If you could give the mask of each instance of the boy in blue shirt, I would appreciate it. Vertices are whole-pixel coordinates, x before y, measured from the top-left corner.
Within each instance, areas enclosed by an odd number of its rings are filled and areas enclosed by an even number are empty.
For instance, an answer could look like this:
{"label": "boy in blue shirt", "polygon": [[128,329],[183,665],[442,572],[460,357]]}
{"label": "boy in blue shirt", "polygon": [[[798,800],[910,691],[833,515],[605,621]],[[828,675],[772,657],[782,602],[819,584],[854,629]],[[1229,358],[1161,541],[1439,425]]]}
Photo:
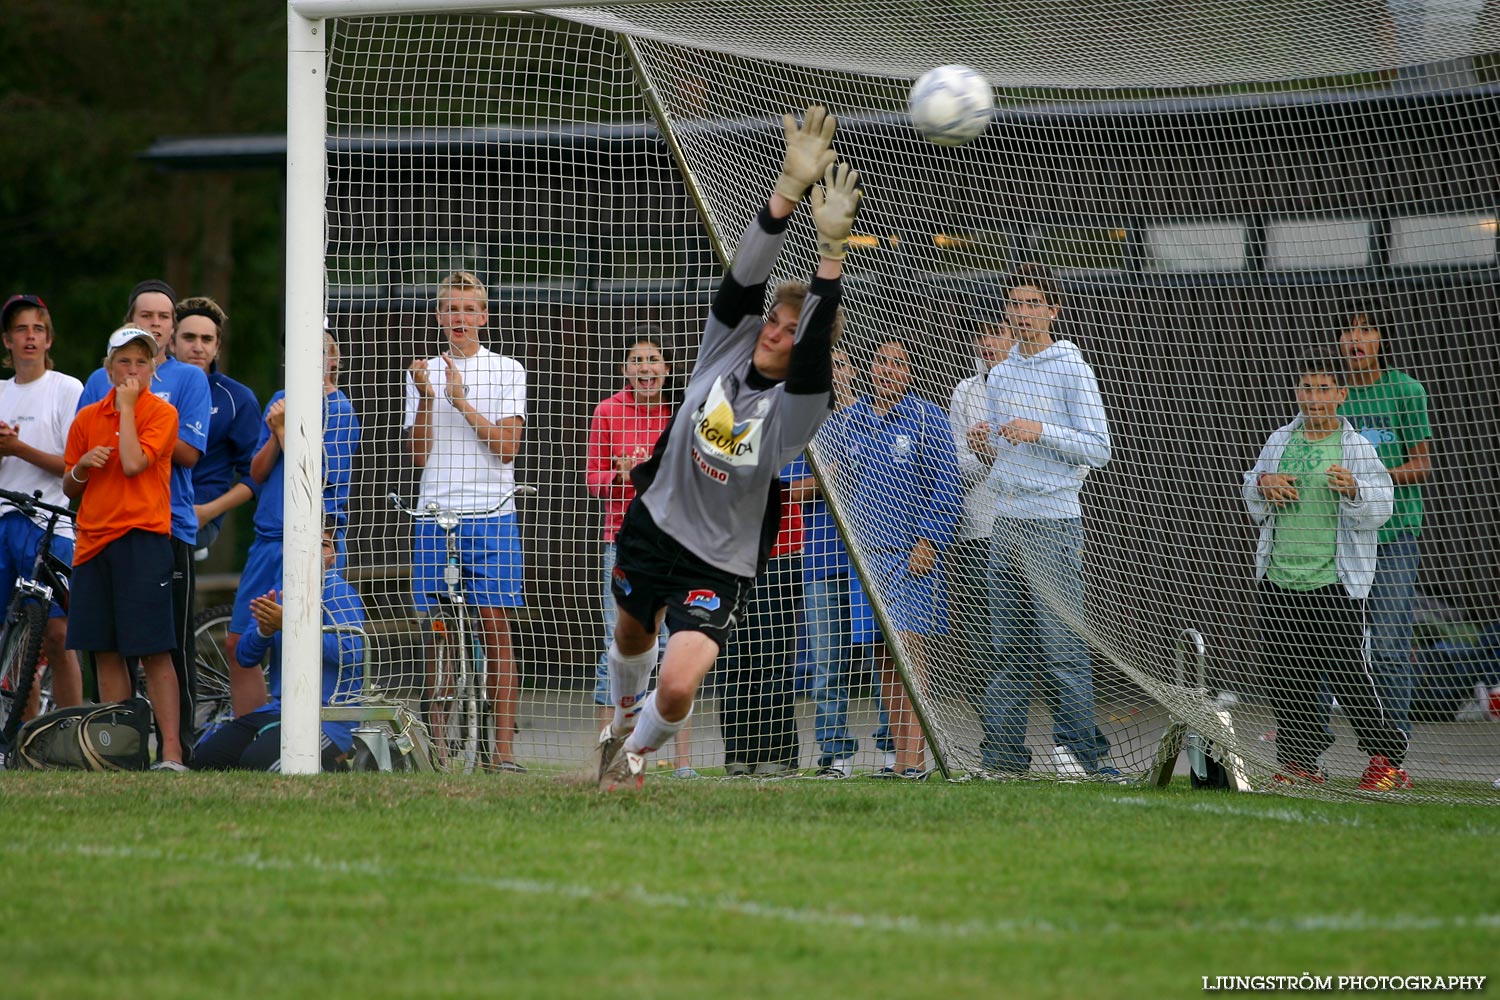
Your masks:
{"label": "boy in blue shirt", "polygon": [[[817,777],[836,779],[851,776],[858,742],[849,728],[849,695],[855,648],[869,645],[874,631],[867,604],[837,526],[804,455],[797,456],[788,475],[792,495],[803,502],[804,526],[804,616],[811,697],[814,703],[814,737],[819,746]],[[854,370],[846,351],[835,347],[831,356],[835,412],[820,433],[819,441],[833,440],[848,408],[855,403]],[[894,743],[890,740],[886,713],[882,705],[880,727],[875,736],[876,747],[888,755],[888,763],[894,764]]]}
{"label": "boy in blue shirt", "polygon": [[[869,580],[872,593],[881,599],[919,681],[926,677],[925,638],[947,634],[947,601],[939,555],[954,543],[963,497],[949,420],[940,407],[911,393],[910,352],[901,337],[885,337],[876,347],[870,363],[871,395],[851,405],[818,439],[819,453],[831,456],[837,490],[861,531],[860,548],[873,579]],[[876,773],[882,776],[925,777],[924,750],[920,727],[884,641],[875,652],[895,745],[896,763]]]}
{"label": "boy in blue shirt", "polygon": [[261,408],[252,390],[221,372],[217,362],[223,343],[223,327],[228,318],[222,308],[210,297],[192,297],[177,304],[176,324],[171,343],[175,359],[204,371],[210,389],[210,422],[205,452],[191,471],[198,531],[196,548],[207,550],[218,536],[225,513],[252,500],[258,490],[248,470],[258,442]]}
{"label": "boy in blue shirt", "polygon": [[[236,661],[242,672],[260,674],[260,663],[269,652],[270,699],[267,704],[226,724],[204,738],[194,753],[194,770],[279,770],[281,753],[280,726],[281,716],[282,608],[276,591],[270,591],[247,602],[256,625],[242,635],[236,649]],[[364,637],[350,632],[325,631],[322,644],[322,703],[326,705],[360,690]],[[325,532],[322,543],[325,568],[322,602],[324,625],[364,628],[366,617],[360,596],[335,569],[336,540],[331,532]],[[322,721],[321,754],[323,771],[344,770],[352,746],[354,722]]]}
{"label": "boy in blue shirt", "polygon": [[[250,476],[262,487],[254,519],[255,533],[242,574],[226,639],[227,650],[234,656],[241,636],[252,626],[253,613],[250,604],[253,597],[282,589],[284,504],[284,478],[283,443],[285,415],[285,392],[278,390],[267,405]],[[336,341],[325,332],[325,365],[323,437],[324,517],[335,541],[336,566],[342,562],[353,454],[358,449],[362,428],[348,397],[336,387],[340,353]],[[258,671],[231,672],[231,698],[236,716],[248,713],[264,704],[268,693]]]}

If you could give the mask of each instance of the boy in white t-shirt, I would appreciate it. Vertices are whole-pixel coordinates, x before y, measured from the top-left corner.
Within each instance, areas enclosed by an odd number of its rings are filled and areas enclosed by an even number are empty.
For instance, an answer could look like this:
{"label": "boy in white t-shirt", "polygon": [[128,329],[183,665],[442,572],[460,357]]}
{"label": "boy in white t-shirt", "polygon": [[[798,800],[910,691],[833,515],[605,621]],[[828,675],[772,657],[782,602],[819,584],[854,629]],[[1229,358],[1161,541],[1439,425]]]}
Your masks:
{"label": "boy in white t-shirt", "polygon": [[[40,491],[44,502],[60,506],[70,504],[62,489],[66,441],[83,387],[78,379],[54,370],[50,354],[54,333],[49,311],[40,297],[22,294],[10,297],[0,309],[0,326],[7,355],[5,363],[16,375],[0,383],[0,487],[29,495]],[[17,576],[31,572],[46,522],[38,523],[15,509],[8,509],[0,518],[0,608],[8,605]],[[66,648],[67,619],[61,606],[53,602],[42,648],[52,672],[54,700],[60,708],[82,704],[82,681],[76,654]],[[74,532],[71,520],[60,519],[51,551],[65,562],[72,563]]]}
{"label": "boy in white t-shirt", "polygon": [[[430,504],[465,515],[456,529],[467,605],[473,609],[483,638],[494,726],[489,765],[503,771],[525,771],[514,755],[513,738],[516,717],[517,683],[507,608],[523,606],[523,559],[512,492],[515,486],[514,467],[525,423],[526,373],[520,362],[482,347],[478,337],[488,321],[488,289],[474,274],[459,270],[440,283],[435,315],[448,347],[436,357],[414,360],[408,368],[404,428],[413,461],[422,470],[417,507],[423,510]],[[446,561],[446,540],[432,519],[422,519],[414,526],[413,597],[418,611],[430,611],[445,588],[442,572]],[[428,695],[435,698],[446,693],[438,691],[429,665]]]}

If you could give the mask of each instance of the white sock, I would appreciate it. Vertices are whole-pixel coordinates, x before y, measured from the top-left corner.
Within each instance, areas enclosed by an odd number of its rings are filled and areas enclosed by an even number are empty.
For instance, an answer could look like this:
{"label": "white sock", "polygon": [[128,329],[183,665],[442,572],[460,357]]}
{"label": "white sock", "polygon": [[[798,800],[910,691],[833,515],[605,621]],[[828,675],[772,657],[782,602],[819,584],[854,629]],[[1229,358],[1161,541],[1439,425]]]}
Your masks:
{"label": "white sock", "polygon": [[626,741],[625,747],[628,751],[639,754],[652,753],[672,739],[683,727],[691,716],[691,707],[687,716],[675,722],[670,722],[662,717],[656,706],[656,693],[654,690],[645,700],[639,715],[635,728]]}
{"label": "white sock", "polygon": [[626,734],[635,728],[646,694],[648,681],[657,661],[658,647],[654,644],[645,652],[632,656],[623,655],[613,641],[608,651],[610,703],[616,708],[611,730],[617,735]]}

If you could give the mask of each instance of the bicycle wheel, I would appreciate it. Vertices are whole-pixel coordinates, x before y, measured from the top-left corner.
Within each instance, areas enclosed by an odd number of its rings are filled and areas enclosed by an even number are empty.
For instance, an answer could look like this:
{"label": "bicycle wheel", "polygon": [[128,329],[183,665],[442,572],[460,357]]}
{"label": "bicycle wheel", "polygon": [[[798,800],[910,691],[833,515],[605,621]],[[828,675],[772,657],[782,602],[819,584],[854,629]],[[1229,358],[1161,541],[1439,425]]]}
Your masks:
{"label": "bicycle wheel", "polygon": [[229,603],[206,608],[193,619],[192,628],[197,677],[194,690],[195,712],[191,734],[183,734],[195,744],[201,737],[234,717],[230,687],[230,673],[233,666],[229,660],[225,644],[233,609]]}
{"label": "bicycle wheel", "polygon": [[474,655],[467,628],[461,630],[464,640],[459,655],[458,685],[459,701],[464,720],[462,762],[464,774],[471,774],[480,766],[480,749],[482,745],[484,697],[479,685]]}
{"label": "bicycle wheel", "polygon": [[51,666],[44,660],[40,660],[36,673],[33,688],[37,702],[37,716],[48,714],[57,708],[53,690]]}
{"label": "bicycle wheel", "polygon": [[7,618],[3,642],[0,646],[0,714],[4,714],[0,726],[0,737],[7,746],[13,743],[23,721],[35,680],[47,618],[47,607],[34,599],[24,598]]}
{"label": "bicycle wheel", "polygon": [[429,731],[441,768],[448,771],[472,771],[473,754],[466,754],[468,739],[466,700],[463,684],[463,664],[455,634],[455,622],[445,617],[431,619],[428,644],[430,685],[427,701]]}

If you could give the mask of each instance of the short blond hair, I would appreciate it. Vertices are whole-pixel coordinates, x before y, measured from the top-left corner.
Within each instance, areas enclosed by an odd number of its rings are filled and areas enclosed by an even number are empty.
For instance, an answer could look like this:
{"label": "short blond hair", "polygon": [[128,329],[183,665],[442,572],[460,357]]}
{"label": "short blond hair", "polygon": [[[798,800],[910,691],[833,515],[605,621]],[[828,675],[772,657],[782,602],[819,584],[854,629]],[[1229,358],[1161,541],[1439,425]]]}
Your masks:
{"label": "short blond hair", "polygon": [[773,298],[769,312],[774,312],[776,308],[785,305],[791,306],[795,312],[800,314],[809,293],[809,287],[806,283],[797,281],[788,281],[777,286],[773,293]]}
{"label": "short blond hair", "polygon": [[459,270],[451,273],[440,282],[438,288],[438,299],[439,303],[446,297],[458,291],[474,291],[480,293],[483,298],[487,309],[489,293],[487,286],[471,271]]}

